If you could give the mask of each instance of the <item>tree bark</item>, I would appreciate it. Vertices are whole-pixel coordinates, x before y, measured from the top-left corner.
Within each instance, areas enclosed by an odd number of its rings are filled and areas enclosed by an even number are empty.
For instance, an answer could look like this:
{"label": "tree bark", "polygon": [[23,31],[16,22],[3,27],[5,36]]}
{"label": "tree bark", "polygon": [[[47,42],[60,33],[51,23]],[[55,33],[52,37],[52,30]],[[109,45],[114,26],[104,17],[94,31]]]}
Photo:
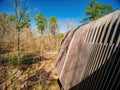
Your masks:
{"label": "tree bark", "polygon": [[20,29],[18,27],[18,65],[20,61]]}

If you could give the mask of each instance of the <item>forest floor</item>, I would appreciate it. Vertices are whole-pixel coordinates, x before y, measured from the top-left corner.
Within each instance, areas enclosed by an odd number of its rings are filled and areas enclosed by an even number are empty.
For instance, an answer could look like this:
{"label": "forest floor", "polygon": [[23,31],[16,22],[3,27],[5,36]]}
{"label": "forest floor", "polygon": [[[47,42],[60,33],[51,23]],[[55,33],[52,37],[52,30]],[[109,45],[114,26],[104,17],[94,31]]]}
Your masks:
{"label": "forest floor", "polygon": [[41,58],[40,56],[36,54],[37,55],[33,55],[33,56],[36,60],[36,62],[34,64],[30,65],[23,65],[25,64],[14,66],[8,66],[0,65],[0,90],[5,90],[5,87],[8,90],[59,90],[59,87],[57,83],[57,77],[58,79],[54,66],[57,54],[56,52],[49,52],[45,53]]}

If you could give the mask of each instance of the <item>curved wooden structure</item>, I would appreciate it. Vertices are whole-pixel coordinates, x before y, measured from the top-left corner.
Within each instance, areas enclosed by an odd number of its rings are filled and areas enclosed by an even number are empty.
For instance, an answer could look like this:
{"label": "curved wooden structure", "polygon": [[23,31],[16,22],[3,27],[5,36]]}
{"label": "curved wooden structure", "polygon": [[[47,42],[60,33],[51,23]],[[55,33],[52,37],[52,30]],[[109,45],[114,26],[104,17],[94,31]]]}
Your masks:
{"label": "curved wooden structure", "polygon": [[114,90],[119,88],[120,84],[120,79],[119,81],[120,73],[120,10],[118,10],[101,18],[97,20],[91,22],[87,24],[80,26],[74,30],[68,32],[63,39],[59,53],[56,63],[56,69],[61,83],[64,89],[65,90],[69,90],[67,89],[74,90]]}

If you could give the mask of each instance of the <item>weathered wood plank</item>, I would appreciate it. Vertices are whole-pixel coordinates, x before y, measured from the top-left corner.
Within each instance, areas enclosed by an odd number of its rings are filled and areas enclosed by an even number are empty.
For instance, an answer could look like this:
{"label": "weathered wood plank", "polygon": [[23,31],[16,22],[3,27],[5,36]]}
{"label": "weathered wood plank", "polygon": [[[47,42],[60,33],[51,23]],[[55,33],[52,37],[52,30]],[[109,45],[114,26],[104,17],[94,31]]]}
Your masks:
{"label": "weathered wood plank", "polygon": [[[120,70],[119,67],[120,60],[118,59],[120,51],[118,48],[120,48],[120,10],[118,10],[99,19],[79,27],[74,30],[68,32],[62,41],[58,57],[56,62],[56,66],[55,66],[58,73],[59,78],[62,85],[65,90],[67,90],[71,88],[71,90],[96,90],[109,89],[113,89],[114,87],[118,88],[120,84],[119,83],[117,80],[120,73],[119,71],[115,71],[118,70]],[[111,75],[111,72],[115,72],[113,73]],[[115,83],[118,82],[118,84]],[[113,79],[113,83],[112,81]]]}

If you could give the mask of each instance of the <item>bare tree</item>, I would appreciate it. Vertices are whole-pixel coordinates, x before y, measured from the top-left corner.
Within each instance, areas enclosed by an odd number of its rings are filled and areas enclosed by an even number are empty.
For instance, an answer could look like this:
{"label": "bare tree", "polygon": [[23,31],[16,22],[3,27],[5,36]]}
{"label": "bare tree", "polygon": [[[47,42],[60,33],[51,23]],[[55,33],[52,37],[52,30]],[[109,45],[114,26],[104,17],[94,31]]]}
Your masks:
{"label": "bare tree", "polygon": [[66,22],[67,31],[72,30],[76,28],[76,24],[75,24],[73,19],[71,20],[72,19],[67,19]]}
{"label": "bare tree", "polygon": [[29,21],[30,23],[29,15],[28,11],[27,13],[28,7],[29,3],[28,5],[28,0],[25,1],[27,2],[20,0],[9,0],[11,4],[12,5],[15,12],[16,19],[15,28],[17,29],[18,33],[18,65],[19,63],[21,54],[20,56],[20,37],[21,29],[25,27],[29,27],[30,26]]}
{"label": "bare tree", "polygon": [[56,42],[57,38],[56,40],[57,31],[59,31],[59,27],[57,18],[55,16],[51,16],[49,19],[49,27],[52,34],[55,39],[55,50],[56,48]]}

